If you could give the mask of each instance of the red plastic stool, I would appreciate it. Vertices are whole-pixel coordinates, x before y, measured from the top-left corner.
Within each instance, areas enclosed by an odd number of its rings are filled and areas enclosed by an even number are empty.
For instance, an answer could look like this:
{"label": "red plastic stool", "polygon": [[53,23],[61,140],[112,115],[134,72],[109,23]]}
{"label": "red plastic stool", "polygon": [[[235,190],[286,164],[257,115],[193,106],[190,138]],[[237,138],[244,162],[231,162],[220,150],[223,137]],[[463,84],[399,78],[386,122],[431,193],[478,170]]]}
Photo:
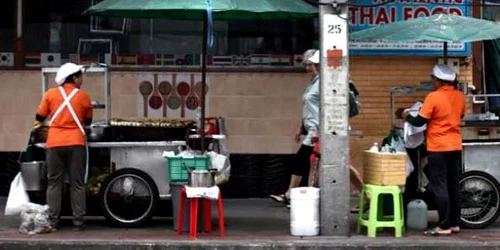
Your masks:
{"label": "red plastic stool", "polygon": [[[199,199],[203,199],[203,208],[204,216],[203,214],[204,224],[204,232],[209,234],[212,230],[211,209],[211,200],[203,198],[190,198],[190,235],[191,239],[195,239],[197,235],[198,209],[198,204]],[[185,187],[182,187],[178,215],[177,227],[178,235],[182,235],[183,229],[184,215],[184,211],[185,203],[187,198],[186,191]],[[225,230],[224,217],[222,196],[219,190],[219,195],[217,200],[218,210],[219,228],[220,236],[225,236]]]}

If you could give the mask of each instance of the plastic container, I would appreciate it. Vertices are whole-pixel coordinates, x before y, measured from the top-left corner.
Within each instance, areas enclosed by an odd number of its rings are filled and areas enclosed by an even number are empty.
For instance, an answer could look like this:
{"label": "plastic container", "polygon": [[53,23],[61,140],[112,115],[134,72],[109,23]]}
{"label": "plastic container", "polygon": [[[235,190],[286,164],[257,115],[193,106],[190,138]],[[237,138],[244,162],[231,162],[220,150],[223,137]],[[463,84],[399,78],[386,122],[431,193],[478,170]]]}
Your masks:
{"label": "plastic container", "polygon": [[428,208],[427,204],[422,200],[420,199],[415,199],[408,203],[407,208],[407,227],[410,229],[423,230],[427,228],[427,224],[428,220],[427,216]]}
{"label": "plastic container", "polygon": [[[180,192],[182,187],[188,183],[170,183],[170,191],[172,196],[173,225],[173,229],[177,232],[177,225],[179,212],[180,196]],[[183,219],[184,217],[183,224],[183,232],[190,232],[190,199],[187,199],[184,208],[183,215],[184,213]],[[198,221],[197,232],[201,232],[204,227],[203,220],[203,204],[202,199],[200,199],[198,209]]]}
{"label": "plastic container", "polygon": [[186,169],[185,166],[193,170],[209,170],[209,158],[206,154],[202,156],[187,157],[175,156],[171,156],[167,157],[168,172],[169,176],[168,177],[171,182],[186,183],[189,178],[189,173]]}
{"label": "plastic container", "polygon": [[319,188],[309,187],[298,187],[291,190],[290,198],[291,230],[291,234],[295,236],[314,236],[319,235],[320,230],[319,215],[319,196],[320,198]]}
{"label": "plastic container", "polygon": [[368,150],[371,152],[379,152],[378,143],[374,142],[376,143],[373,143],[373,146]]}

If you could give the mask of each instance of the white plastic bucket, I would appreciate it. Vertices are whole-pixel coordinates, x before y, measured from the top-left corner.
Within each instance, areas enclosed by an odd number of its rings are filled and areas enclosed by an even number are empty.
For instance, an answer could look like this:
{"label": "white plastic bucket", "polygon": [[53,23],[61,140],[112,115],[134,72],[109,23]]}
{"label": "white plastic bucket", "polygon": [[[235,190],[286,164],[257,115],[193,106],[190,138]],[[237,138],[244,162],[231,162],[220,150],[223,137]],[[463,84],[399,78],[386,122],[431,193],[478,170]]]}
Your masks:
{"label": "white plastic bucket", "polygon": [[319,235],[320,228],[319,219],[319,188],[309,187],[299,187],[291,189],[290,200],[291,230],[291,234],[295,236],[314,236]]}

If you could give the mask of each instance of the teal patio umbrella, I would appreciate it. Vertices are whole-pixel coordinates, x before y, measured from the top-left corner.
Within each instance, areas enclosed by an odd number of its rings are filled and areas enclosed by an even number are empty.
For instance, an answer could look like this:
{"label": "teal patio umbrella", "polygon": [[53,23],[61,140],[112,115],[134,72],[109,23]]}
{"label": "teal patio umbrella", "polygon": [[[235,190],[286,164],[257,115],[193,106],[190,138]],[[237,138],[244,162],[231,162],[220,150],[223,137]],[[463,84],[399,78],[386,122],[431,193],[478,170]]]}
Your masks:
{"label": "teal patio umbrella", "polygon": [[447,58],[447,42],[469,42],[496,39],[500,37],[500,24],[486,20],[450,14],[441,13],[435,15],[387,24],[351,33],[350,40],[380,40],[400,42],[435,41],[444,43],[444,57]]}
{"label": "teal patio umbrella", "polygon": [[213,37],[212,32],[213,20],[252,20],[256,19],[265,20],[287,20],[307,18],[313,18],[318,16],[318,9],[315,7],[306,3],[302,0],[106,0],[93,6],[86,10],[84,14],[107,17],[136,18],[159,18],[183,20],[203,20],[202,73],[201,114],[201,142],[202,152],[205,148],[204,140],[205,136],[204,126],[205,110],[205,101],[206,63],[207,47],[213,45]]}
{"label": "teal patio umbrella", "polygon": [[[207,0],[106,0],[93,6],[86,10],[86,14],[100,16],[115,17],[138,18],[159,18],[183,20],[203,20],[207,11]],[[211,0],[209,1],[213,14],[213,18],[217,20],[250,20],[254,19],[271,20],[285,20],[301,18],[310,18],[318,15],[318,11],[316,7],[308,4],[301,0]]]}

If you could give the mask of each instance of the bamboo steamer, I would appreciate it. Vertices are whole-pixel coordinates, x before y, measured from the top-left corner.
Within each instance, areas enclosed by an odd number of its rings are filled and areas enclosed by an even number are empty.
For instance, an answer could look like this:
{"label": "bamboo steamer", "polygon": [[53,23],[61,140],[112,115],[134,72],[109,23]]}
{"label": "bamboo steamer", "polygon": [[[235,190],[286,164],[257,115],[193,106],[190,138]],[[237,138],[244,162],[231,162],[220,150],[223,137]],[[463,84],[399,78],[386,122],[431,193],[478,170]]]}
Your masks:
{"label": "bamboo steamer", "polygon": [[369,184],[385,186],[396,185],[404,185],[406,182],[406,165],[407,153],[383,153],[379,152],[363,151],[363,179],[365,183]]}

